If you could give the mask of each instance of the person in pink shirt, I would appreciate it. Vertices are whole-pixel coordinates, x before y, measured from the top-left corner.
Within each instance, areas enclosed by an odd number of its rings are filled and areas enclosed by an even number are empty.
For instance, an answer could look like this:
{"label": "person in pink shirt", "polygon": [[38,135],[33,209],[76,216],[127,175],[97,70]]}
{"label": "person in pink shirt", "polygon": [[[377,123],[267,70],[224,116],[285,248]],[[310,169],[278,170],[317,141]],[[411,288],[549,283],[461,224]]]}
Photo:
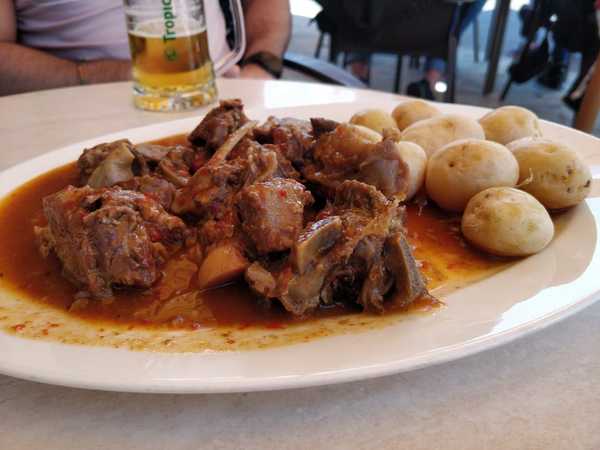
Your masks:
{"label": "person in pink shirt", "polygon": [[[128,80],[132,76],[122,0],[0,0],[0,96],[31,91],[77,85]],[[227,74],[249,78],[273,78],[280,72],[273,68],[273,60],[276,67],[289,41],[291,22],[288,0],[242,0],[245,16],[247,47],[241,67],[236,67]],[[226,24],[219,0],[205,0],[210,52],[214,60],[228,50],[226,36]]]}

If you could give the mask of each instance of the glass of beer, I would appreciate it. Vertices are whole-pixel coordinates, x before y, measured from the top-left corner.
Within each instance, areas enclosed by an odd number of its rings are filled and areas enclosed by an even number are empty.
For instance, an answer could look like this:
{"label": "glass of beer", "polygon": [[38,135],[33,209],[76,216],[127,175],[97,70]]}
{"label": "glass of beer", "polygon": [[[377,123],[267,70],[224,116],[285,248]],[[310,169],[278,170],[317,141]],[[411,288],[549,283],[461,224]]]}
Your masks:
{"label": "glass of beer", "polygon": [[[132,60],[132,73],[134,84],[134,104],[141,109],[155,111],[180,111],[199,107],[215,101],[217,97],[217,91],[215,83],[215,73],[220,74],[226,71],[240,59],[245,49],[245,35],[242,8],[239,0],[230,0],[231,14],[233,18],[235,39],[232,50],[213,63],[209,53],[206,19],[203,0],[124,0],[128,34]],[[208,0],[217,3],[218,0]]]}

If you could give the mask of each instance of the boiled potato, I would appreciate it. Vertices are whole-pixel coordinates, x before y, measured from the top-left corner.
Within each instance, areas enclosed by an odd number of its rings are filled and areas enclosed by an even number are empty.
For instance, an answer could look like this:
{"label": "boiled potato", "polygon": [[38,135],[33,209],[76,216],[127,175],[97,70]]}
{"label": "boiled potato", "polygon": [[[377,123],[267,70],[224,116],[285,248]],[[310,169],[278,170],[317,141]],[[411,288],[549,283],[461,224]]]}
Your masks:
{"label": "boiled potato", "polygon": [[382,134],[384,129],[389,128],[397,128],[396,122],[391,115],[384,111],[379,109],[368,109],[355,113],[350,120],[350,123],[363,126]]}
{"label": "boiled potato", "polygon": [[474,245],[492,254],[503,256],[525,256],[539,252],[549,244],[554,234],[554,225],[547,211],[541,203],[528,193],[514,188],[506,187],[495,187],[486,189],[473,197],[469,202],[462,218],[461,229],[466,239]]}
{"label": "boiled potato", "polygon": [[199,269],[197,277],[198,283],[198,287],[202,289],[216,287],[235,280],[243,275],[244,272],[250,264],[241,251],[236,245],[229,243],[223,243],[209,251]]}
{"label": "boiled potato", "polygon": [[509,144],[508,148],[512,151],[519,164],[520,174],[519,178],[520,188],[530,193],[549,209],[559,209],[573,206],[583,201],[590,192],[592,179],[590,169],[576,152],[565,144],[541,138],[525,138]]}
{"label": "boiled potato", "polygon": [[433,155],[428,162],[426,178],[426,184],[427,194],[443,209],[454,211],[462,211],[473,196],[481,191],[490,187],[507,186],[515,186],[518,180],[519,168],[516,159],[506,147],[494,142],[476,139],[465,139],[448,144]]}
{"label": "boiled potato", "polygon": [[541,136],[541,131],[538,118],[534,113],[527,109],[515,106],[505,106],[492,111],[481,118],[479,122],[483,128],[485,133],[486,139],[500,143],[505,145],[513,141],[526,137],[537,137]]}
{"label": "boiled potato", "polygon": [[402,130],[419,121],[433,117],[441,114],[441,112],[434,106],[422,100],[410,100],[400,104],[393,110],[392,115],[398,128]]}
{"label": "boiled potato", "polygon": [[421,146],[430,158],[437,150],[444,146],[457,140],[470,138],[481,139],[485,138],[483,129],[477,121],[464,116],[453,114],[444,114],[417,122],[405,129],[402,134],[402,140],[416,143]]}
{"label": "boiled potato", "polygon": [[396,150],[403,161],[407,164],[409,171],[409,183],[406,199],[407,200],[411,199],[422,186],[424,182],[427,163],[427,156],[424,150],[417,144],[410,142],[397,142],[395,145]]}

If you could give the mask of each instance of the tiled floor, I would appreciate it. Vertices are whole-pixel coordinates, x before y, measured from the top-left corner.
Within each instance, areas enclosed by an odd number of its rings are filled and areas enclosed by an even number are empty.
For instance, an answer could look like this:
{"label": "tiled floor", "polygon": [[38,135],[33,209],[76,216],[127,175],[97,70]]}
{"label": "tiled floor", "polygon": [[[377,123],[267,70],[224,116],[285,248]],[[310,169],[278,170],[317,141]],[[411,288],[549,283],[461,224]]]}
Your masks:
{"label": "tiled floor", "polygon": [[[473,42],[473,27],[467,29],[461,40],[459,51],[458,64],[457,102],[474,105],[493,107],[500,106],[499,94],[507,79],[507,69],[510,63],[510,53],[518,48],[520,42],[519,31],[520,24],[515,10],[511,11],[505,38],[503,55],[500,62],[495,92],[484,98],[482,91],[487,64],[482,60],[491,20],[493,3],[489,2],[479,18],[480,28],[481,55],[479,64],[474,61]],[[520,85],[513,85],[505,103],[520,105],[533,110],[542,118],[563,124],[570,125],[573,119],[573,113],[560,100],[565,93],[549,90],[533,81]],[[319,34],[315,24],[310,24],[308,18],[295,14],[293,34],[289,50],[313,56]],[[393,91],[393,81],[396,64],[396,57],[392,55],[376,55],[373,60],[371,88],[387,91]],[[301,8],[311,2],[304,0],[292,0],[292,9],[297,13],[312,13],[314,9]],[[572,58],[569,76],[564,88],[568,87],[575,77],[578,69],[579,58]],[[416,69],[405,70],[403,85],[409,82],[420,78],[420,74]],[[321,57],[326,58],[328,47],[326,41]],[[593,131],[596,136],[600,136],[600,122]],[[513,8],[520,2],[514,1]]]}

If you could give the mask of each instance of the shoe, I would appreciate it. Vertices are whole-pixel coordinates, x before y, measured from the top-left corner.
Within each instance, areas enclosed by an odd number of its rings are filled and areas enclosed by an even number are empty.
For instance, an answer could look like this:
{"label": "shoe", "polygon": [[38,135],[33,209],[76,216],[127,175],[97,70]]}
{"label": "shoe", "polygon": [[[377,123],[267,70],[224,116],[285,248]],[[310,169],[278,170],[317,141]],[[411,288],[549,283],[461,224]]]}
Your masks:
{"label": "shoe", "polygon": [[572,95],[567,95],[562,98],[563,103],[575,112],[578,112],[581,106],[582,100],[583,102],[583,97],[576,97],[576,98]]}
{"label": "shoe", "polygon": [[568,71],[568,67],[564,64],[552,64],[538,77],[537,81],[542,85],[550,89],[555,90],[560,90],[567,77]]}
{"label": "shoe", "polygon": [[428,100],[434,100],[434,95],[429,83],[425,78],[421,80],[416,82],[411,83],[407,86],[406,93],[409,96],[420,98]]}

